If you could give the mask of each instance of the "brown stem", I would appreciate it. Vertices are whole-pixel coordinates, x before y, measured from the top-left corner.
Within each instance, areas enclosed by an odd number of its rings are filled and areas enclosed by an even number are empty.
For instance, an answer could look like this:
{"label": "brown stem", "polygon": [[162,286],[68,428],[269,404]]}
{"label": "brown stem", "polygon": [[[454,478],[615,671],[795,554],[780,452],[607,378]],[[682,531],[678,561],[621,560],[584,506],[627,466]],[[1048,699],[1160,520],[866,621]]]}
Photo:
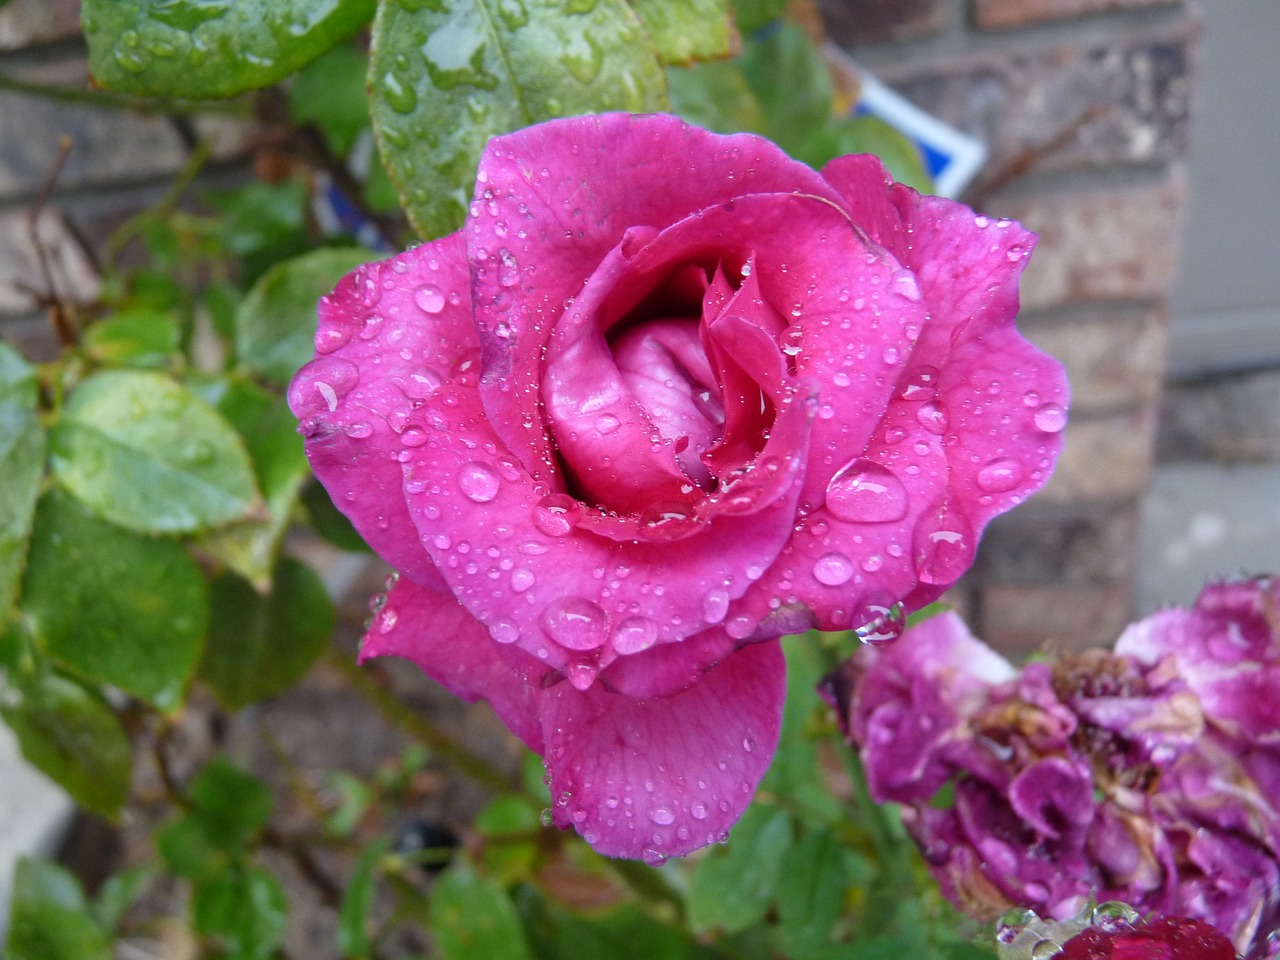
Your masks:
{"label": "brown stem", "polygon": [[39,222],[73,146],[72,137],[64,135],[59,139],[58,152],[40,187],[27,215],[29,236],[37,259],[45,289],[44,295],[37,300],[42,300],[59,343],[65,348],[75,347],[79,341],[79,335],[74,322],[58,293],[48,252],[39,232]]}
{"label": "brown stem", "polygon": [[1043,143],[1031,146],[1012,157],[972,190],[966,199],[973,208],[982,209],[992,196],[1027,174],[1038,165],[1076,140],[1084,127],[1107,114],[1110,110],[1106,105],[1094,104],[1084,110]]}
{"label": "brown stem", "polygon": [[260,838],[263,845],[287,856],[303,876],[315,889],[326,906],[336,909],[342,904],[343,890],[323,869],[313,853],[302,838],[286,836],[268,824],[261,833]]}

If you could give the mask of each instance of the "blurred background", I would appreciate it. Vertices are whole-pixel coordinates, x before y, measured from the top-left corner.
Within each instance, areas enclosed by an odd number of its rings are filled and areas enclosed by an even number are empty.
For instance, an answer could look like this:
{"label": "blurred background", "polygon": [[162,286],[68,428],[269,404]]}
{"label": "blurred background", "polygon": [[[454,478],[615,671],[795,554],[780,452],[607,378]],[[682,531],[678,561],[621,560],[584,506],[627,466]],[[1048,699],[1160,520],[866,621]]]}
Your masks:
{"label": "blurred background", "polygon": [[[1270,0],[1215,0],[1202,6],[1178,0],[822,0],[817,6],[828,39],[913,103],[986,144],[989,158],[961,199],[985,215],[1019,218],[1042,237],[1023,284],[1023,333],[1066,364],[1074,388],[1065,453],[1051,484],[1028,505],[990,525],[975,569],[951,596],[979,635],[1012,654],[1110,644],[1131,619],[1170,603],[1189,604],[1208,576],[1280,569],[1280,196],[1273,182],[1280,153],[1280,121],[1274,93],[1280,86],[1280,10]],[[162,197],[199,142],[212,146],[200,183],[211,188],[277,176],[281,158],[268,121],[211,114],[160,116],[90,97],[76,0],[12,0],[0,7],[0,335],[31,358],[52,358],[58,350],[46,314],[45,267],[65,299],[89,302],[99,294],[98,251],[114,229]],[[0,874],[15,852],[47,848],[70,807],[53,786],[18,765],[7,730],[0,726]],[[381,571],[333,560],[329,584],[343,591],[348,628],[358,628]],[[65,143],[65,164],[51,181]]]}

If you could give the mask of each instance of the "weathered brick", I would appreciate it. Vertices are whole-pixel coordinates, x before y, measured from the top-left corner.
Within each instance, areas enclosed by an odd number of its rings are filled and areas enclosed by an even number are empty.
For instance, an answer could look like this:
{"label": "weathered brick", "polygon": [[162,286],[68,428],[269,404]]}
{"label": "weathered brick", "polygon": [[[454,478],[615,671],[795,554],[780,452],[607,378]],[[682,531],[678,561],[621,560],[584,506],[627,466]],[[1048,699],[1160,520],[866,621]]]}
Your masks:
{"label": "weathered brick", "polygon": [[1070,19],[1093,14],[1140,9],[1176,3],[1178,0],[973,0],[972,17],[974,24],[983,29],[1003,29],[1016,28],[1047,21]]}
{"label": "weathered brick", "polygon": [[1076,415],[1114,411],[1149,404],[1159,397],[1164,369],[1168,326],[1167,311],[1161,307],[1143,310],[1112,309],[1091,313],[1086,317],[1068,320],[1032,320],[1020,324],[1023,334],[1040,348],[1063,363],[1071,385],[1073,411]]}
{"label": "weathered brick", "polygon": [[1094,419],[1075,419],[1067,427],[1063,452],[1051,479],[1037,496],[1037,503],[1076,504],[1094,502],[1127,501],[1139,496],[1145,491],[1150,474],[1155,424],[1154,409],[1148,408],[1133,413]]}
{"label": "weathered brick", "polygon": [[[33,194],[54,164],[62,135],[72,138],[72,149],[57,182],[62,187],[133,182],[170,174],[180,168],[186,156],[182,142],[169,120],[124,109],[102,108],[9,91],[0,91],[0,197]],[[38,71],[24,73],[23,80],[83,89],[87,75],[83,61],[75,60],[40,66]]]}
{"label": "weathered brick", "polygon": [[1139,527],[1139,505],[1136,501],[1105,507],[1041,505],[1037,497],[1028,504],[994,519],[984,534],[975,568],[975,579],[980,583],[1097,585],[1117,582],[1129,576]]}
{"label": "weathered brick", "polygon": [[[36,247],[25,211],[17,210],[0,214],[0,314],[19,315],[30,314],[38,305],[31,291],[41,294],[51,293],[40,269]],[[40,217],[37,232],[47,256],[56,294],[63,299],[78,302],[93,300],[98,294],[101,283],[89,259],[59,213],[47,207]]]}
{"label": "weathered brick", "polygon": [[1112,300],[1162,300],[1169,295],[1177,276],[1180,234],[1186,199],[1186,182],[1181,176],[1172,176],[1155,185],[1107,188],[1081,192],[1055,192],[1022,199],[991,202],[990,211],[1019,220],[1040,235],[1040,242],[1026,269],[1021,287],[1023,309],[1047,308],[1085,301]]}
{"label": "weathered brick", "polygon": [[1077,651],[1096,646],[1110,647],[1131,620],[1132,591],[1128,582],[1103,586],[1042,586],[991,584],[980,589],[981,617],[974,631],[996,649],[1012,657],[1021,657],[1037,651]]}
{"label": "weathered brick", "polygon": [[951,124],[979,136],[992,151],[984,172],[985,179],[1027,168],[1043,171],[1098,169],[1119,165],[1163,163],[1186,155],[1189,142],[1189,107],[1196,63],[1198,29],[1190,17],[1155,35],[1118,34],[1101,41],[1095,33],[1071,38],[1051,47],[1023,47],[1008,40],[997,47],[967,48],[922,62],[919,58],[870,60],[880,76],[906,97]]}
{"label": "weathered brick", "polygon": [[856,46],[909,39],[936,33],[948,25],[950,4],[944,0],[821,0],[819,4],[830,38],[842,46]]}
{"label": "weathered brick", "polygon": [[8,4],[0,9],[0,50],[13,50],[78,35],[80,4],[77,0],[11,0]]}
{"label": "weathered brick", "polygon": [[1157,454],[1162,461],[1211,460],[1222,462],[1247,461],[1280,461],[1280,370],[1269,370],[1245,375],[1237,374],[1173,386],[1167,389],[1162,402]]}

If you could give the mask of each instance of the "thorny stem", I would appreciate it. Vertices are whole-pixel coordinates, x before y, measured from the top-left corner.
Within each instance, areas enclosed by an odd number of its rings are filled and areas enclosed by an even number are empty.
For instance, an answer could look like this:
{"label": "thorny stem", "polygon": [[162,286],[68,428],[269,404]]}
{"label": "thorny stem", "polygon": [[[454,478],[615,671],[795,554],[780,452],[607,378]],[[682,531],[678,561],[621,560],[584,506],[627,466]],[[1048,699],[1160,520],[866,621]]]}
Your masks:
{"label": "thorny stem", "polygon": [[390,722],[455,765],[460,771],[483,785],[499,791],[507,791],[513,787],[511,779],[495,769],[489,762],[437,728],[423,717],[403,704],[376,681],[369,671],[356,665],[341,654],[330,652],[327,659],[346,679],[355,690],[368,701]]}

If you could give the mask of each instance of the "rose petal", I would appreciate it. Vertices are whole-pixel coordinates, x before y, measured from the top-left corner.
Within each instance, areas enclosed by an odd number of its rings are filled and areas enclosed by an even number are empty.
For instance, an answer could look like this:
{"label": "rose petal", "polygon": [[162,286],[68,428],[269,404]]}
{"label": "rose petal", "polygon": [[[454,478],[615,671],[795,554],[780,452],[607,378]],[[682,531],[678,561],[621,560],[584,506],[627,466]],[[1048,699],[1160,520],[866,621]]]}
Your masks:
{"label": "rose petal", "polygon": [[541,690],[520,680],[498,656],[487,631],[449,593],[427,589],[403,577],[392,588],[361,641],[360,662],[376,656],[394,656],[414,661],[428,676],[468,702],[485,699],[505,725],[536,753],[543,752],[543,732],[540,715]]}
{"label": "rose petal", "polygon": [[451,377],[468,356],[477,356],[478,342],[471,316],[468,271],[461,237],[454,235],[413,249],[384,262],[361,265],[320,300],[317,358],[303,368],[289,387],[291,410],[299,417],[313,471],[368,544],[387,562],[424,583],[434,574],[430,559],[422,550],[405,504],[398,456],[402,443],[414,442],[403,434],[412,405],[429,396]]}
{"label": "rose petal", "polygon": [[[540,355],[550,336],[549,324],[563,311],[566,299],[578,296],[584,281],[633,227],[664,228],[696,212],[747,193],[796,191],[835,199],[835,194],[818,175],[764,139],[748,134],[722,136],[689,126],[673,116],[609,114],[542,123],[491,141],[480,161],[475,205],[466,230],[471,259],[487,268],[476,276],[477,319],[485,345],[484,403],[504,442],[537,480],[555,481],[554,455],[542,424],[538,387]],[[520,425],[528,418],[536,425],[529,434]]]}
{"label": "rose petal", "polygon": [[726,659],[685,692],[659,700],[640,701],[610,693],[597,686],[582,694],[564,684],[546,692],[543,730],[547,745],[546,759],[556,823],[563,827],[574,826],[596,850],[609,856],[643,858],[650,861],[681,855],[724,837],[750,801],[777,747],[785,688],[785,665],[779,644],[767,643],[742,649]]}

